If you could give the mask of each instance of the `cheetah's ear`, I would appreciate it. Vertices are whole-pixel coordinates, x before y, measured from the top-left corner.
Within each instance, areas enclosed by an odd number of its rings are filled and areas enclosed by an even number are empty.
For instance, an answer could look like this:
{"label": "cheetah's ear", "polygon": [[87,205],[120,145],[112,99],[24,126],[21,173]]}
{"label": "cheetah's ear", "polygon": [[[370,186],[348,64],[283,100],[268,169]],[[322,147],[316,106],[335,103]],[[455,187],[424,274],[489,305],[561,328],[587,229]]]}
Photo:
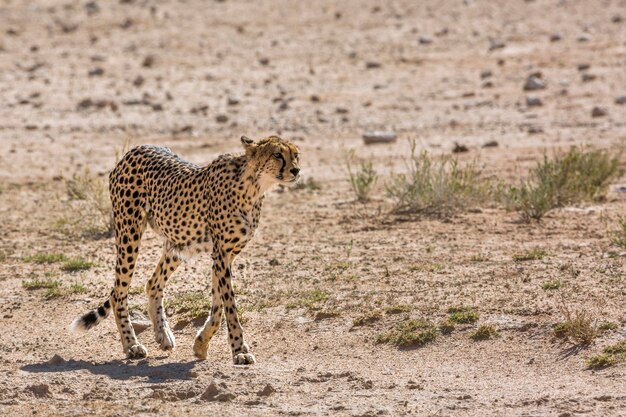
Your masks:
{"label": "cheetah's ear", "polygon": [[241,136],[241,141],[244,147],[247,156],[252,156],[254,155],[256,150],[257,144],[255,144],[253,140],[245,136]]}

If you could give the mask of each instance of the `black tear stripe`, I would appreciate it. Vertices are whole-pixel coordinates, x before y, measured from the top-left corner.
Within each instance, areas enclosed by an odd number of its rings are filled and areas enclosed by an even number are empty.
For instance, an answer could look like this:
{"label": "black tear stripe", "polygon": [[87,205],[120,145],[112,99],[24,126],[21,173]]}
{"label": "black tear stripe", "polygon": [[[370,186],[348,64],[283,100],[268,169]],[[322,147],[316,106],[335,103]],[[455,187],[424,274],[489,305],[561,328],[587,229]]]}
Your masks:
{"label": "black tear stripe", "polygon": [[284,156],[281,154],[280,153],[280,158],[282,161],[282,165],[280,171],[280,173],[281,177],[282,177],[286,163]]}

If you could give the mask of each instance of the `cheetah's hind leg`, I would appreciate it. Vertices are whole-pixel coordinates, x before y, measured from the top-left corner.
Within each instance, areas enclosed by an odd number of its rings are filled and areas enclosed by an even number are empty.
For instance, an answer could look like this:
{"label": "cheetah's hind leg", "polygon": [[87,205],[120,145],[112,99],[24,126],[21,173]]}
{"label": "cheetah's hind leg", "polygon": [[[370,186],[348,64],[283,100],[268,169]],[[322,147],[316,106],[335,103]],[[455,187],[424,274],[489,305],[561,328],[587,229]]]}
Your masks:
{"label": "cheetah's hind leg", "polygon": [[155,335],[155,339],[163,350],[172,350],[175,346],[175,338],[168,324],[163,303],[163,292],[169,278],[180,264],[182,259],[173,251],[169,249],[166,243],[164,251],[155,271],[146,284],[146,292],[149,296],[148,313],[153,324]]}

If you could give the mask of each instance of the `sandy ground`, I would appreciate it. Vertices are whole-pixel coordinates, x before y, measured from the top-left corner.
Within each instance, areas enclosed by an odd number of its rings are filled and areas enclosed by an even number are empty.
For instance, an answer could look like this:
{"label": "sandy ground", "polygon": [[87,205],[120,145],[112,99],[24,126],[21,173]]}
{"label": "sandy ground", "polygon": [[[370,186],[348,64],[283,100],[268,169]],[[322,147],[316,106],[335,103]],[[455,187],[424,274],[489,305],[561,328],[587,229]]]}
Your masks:
{"label": "sandy ground", "polygon": [[[626,368],[623,364],[597,371],[586,369],[585,360],[626,335],[624,258],[608,238],[626,207],[626,194],[615,191],[626,179],[614,183],[605,203],[553,211],[541,224],[520,224],[517,214],[495,207],[480,207],[447,220],[425,219],[403,220],[390,215],[383,184],[389,173],[402,171],[410,137],[423,149],[446,155],[458,141],[471,149],[461,160],[479,157],[487,174],[515,181],[544,153],[574,145],[592,145],[618,152],[626,142],[626,105],[614,101],[626,93],[626,1],[351,1],[337,2],[164,0],[104,1],[0,0],[0,329],[0,409],[3,415],[316,415],[360,416],[395,415],[626,415]],[[104,177],[127,141],[165,145],[191,161],[204,164],[224,152],[238,151],[241,134],[256,137],[277,133],[296,142],[302,151],[304,177],[319,182],[320,190],[275,190],[268,192],[259,234],[237,261],[236,290],[245,314],[245,332],[259,363],[250,367],[233,367],[224,329],[214,336],[207,361],[195,361],[190,348],[198,325],[171,314],[178,347],[170,355],[160,351],[149,328],[139,338],[150,349],[147,360],[124,360],[112,318],[79,338],[66,332],[71,319],[97,305],[110,290],[114,257],[113,239],[75,238],[59,231],[59,218],[83,221],[66,193],[66,180],[89,169],[90,175]],[[449,306],[475,305],[482,323],[495,324],[501,337],[477,343],[468,337],[477,324],[463,326],[420,349],[400,349],[374,340],[406,317],[442,321]],[[563,305],[619,325],[583,349],[557,343],[550,328],[563,319]],[[356,203],[346,177],[344,155],[351,148],[363,159],[372,159],[381,179],[369,205]],[[206,290],[211,258],[200,255],[179,268],[166,292],[169,299]],[[145,237],[130,304],[146,303],[141,289],[159,257],[160,241],[150,230]],[[23,259],[46,251],[95,261],[95,268],[67,273],[57,264],[36,264]],[[22,285],[35,279],[55,279],[65,287],[82,282],[88,292],[46,299],[44,290],[28,290]],[[395,144],[365,147],[360,135],[370,129],[394,129],[400,137]],[[409,313],[385,313],[374,323],[355,327],[355,319],[402,303],[411,306]],[[527,76],[540,71],[547,88],[534,92],[522,91]],[[543,260],[514,262],[513,254],[536,248],[547,251]],[[543,282],[560,279],[564,286],[555,292],[542,289]],[[525,101],[529,94],[540,98],[544,105],[530,108]],[[594,106],[607,110],[603,117],[591,117]],[[307,304],[311,293],[327,297]],[[499,147],[481,148],[484,143],[496,140]]]}

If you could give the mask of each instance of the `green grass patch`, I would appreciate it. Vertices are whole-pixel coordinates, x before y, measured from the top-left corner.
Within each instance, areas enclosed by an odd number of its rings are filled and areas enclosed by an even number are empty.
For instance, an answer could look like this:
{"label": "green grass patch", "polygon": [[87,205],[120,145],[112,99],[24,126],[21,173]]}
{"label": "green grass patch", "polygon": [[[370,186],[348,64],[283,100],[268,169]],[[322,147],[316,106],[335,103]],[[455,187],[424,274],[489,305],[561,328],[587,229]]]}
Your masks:
{"label": "green grass patch", "polygon": [[479,341],[486,340],[494,338],[499,337],[499,333],[494,325],[480,325],[475,331],[470,334],[470,338],[475,341]]}
{"label": "green grass patch", "polygon": [[539,220],[551,209],[578,203],[583,201],[596,200],[604,198],[609,184],[613,180],[621,176],[624,171],[620,168],[618,157],[612,157],[607,150],[593,150],[587,151],[577,147],[572,147],[568,153],[551,158],[547,156],[531,171],[528,179],[524,180],[517,186],[511,186],[503,195],[503,199],[508,206],[520,212],[523,221]]}
{"label": "green grass patch", "polygon": [[626,219],[622,218],[619,221],[619,229],[615,232],[613,233],[612,242],[613,244],[622,248],[622,249],[626,249]]}
{"label": "green grass patch", "polygon": [[462,324],[470,324],[474,323],[479,320],[479,315],[476,308],[471,306],[456,306],[454,307],[450,307],[447,311],[449,315],[448,320],[453,323]]}
{"label": "green grass patch", "polygon": [[68,261],[68,258],[64,254],[58,253],[39,253],[34,255],[26,256],[22,258],[24,262],[40,264],[49,264]]}
{"label": "green grass patch", "polygon": [[589,344],[598,336],[599,332],[595,325],[591,314],[584,310],[578,310],[573,313],[568,309],[564,308],[565,321],[556,324],[553,328],[553,335],[557,338],[574,344],[587,345]]}
{"label": "green grass patch", "polygon": [[358,201],[363,202],[368,202],[370,194],[378,179],[378,175],[376,171],[373,167],[373,163],[370,161],[361,162],[359,167],[354,171],[352,164],[355,158],[355,152],[352,150],[348,155],[346,159],[346,166],[351,187],[356,196]]}
{"label": "green grass patch", "polygon": [[406,313],[410,312],[413,308],[413,307],[407,304],[399,304],[397,305],[391,306],[386,308],[385,311],[388,314],[397,314]]}
{"label": "green grass patch", "polygon": [[327,292],[319,290],[313,290],[305,293],[303,297],[294,300],[290,302],[285,307],[289,309],[294,308],[303,308],[314,309],[319,307],[319,304],[323,303],[327,300],[329,296]]}
{"label": "green grass patch", "polygon": [[179,322],[184,321],[191,321],[199,319],[206,319],[211,311],[211,301],[206,291],[200,292],[193,292],[178,294],[175,295],[166,300],[164,305],[168,315],[171,316],[175,316]]}
{"label": "green grass patch", "polygon": [[609,346],[604,349],[602,354],[592,357],[587,360],[587,367],[591,369],[599,369],[608,367],[626,361],[626,341],[621,341]]}
{"label": "green grass patch", "polygon": [[412,319],[400,323],[396,325],[395,329],[390,332],[378,335],[375,340],[376,344],[387,343],[400,347],[420,347],[435,341],[439,333],[438,328],[432,323],[428,321]]}
{"label": "green grass patch", "polygon": [[75,294],[83,294],[87,292],[87,288],[81,283],[76,282],[69,286],[69,287],[66,292],[70,295]]}
{"label": "green grass patch", "polygon": [[360,316],[353,320],[353,326],[357,327],[366,325],[374,323],[381,320],[383,316],[381,311],[374,310],[370,312]]}
{"label": "green grass patch", "polygon": [[559,280],[551,280],[544,282],[541,286],[542,289],[547,290],[555,290],[559,289],[563,286],[563,282]]}
{"label": "green grass patch", "polygon": [[547,257],[547,252],[542,249],[537,248],[521,253],[513,254],[512,259],[517,262],[537,260],[542,260],[546,255]]}
{"label": "green grass patch", "polygon": [[301,181],[297,182],[293,188],[295,189],[293,190],[300,190],[317,191],[322,189],[321,185],[318,181],[314,180],[311,176],[304,181]]}
{"label": "green grass patch", "polygon": [[394,174],[386,185],[387,194],[394,202],[393,212],[397,214],[424,214],[439,217],[446,217],[473,205],[487,201],[492,195],[492,186],[491,182],[481,177],[478,165],[475,161],[464,164],[459,163],[457,159],[449,156],[444,156],[438,159],[433,158],[427,151],[416,153],[416,141],[410,141],[411,152],[407,162],[408,172],[404,174]]}
{"label": "green grass patch", "polygon": [[438,325],[439,330],[442,334],[447,335],[452,333],[455,329],[455,324],[452,320],[448,319],[446,319],[441,321]]}
{"label": "green grass patch", "polygon": [[87,270],[95,266],[95,263],[79,258],[74,259],[69,259],[65,261],[61,267],[62,270],[68,272],[74,272],[78,271]]}

